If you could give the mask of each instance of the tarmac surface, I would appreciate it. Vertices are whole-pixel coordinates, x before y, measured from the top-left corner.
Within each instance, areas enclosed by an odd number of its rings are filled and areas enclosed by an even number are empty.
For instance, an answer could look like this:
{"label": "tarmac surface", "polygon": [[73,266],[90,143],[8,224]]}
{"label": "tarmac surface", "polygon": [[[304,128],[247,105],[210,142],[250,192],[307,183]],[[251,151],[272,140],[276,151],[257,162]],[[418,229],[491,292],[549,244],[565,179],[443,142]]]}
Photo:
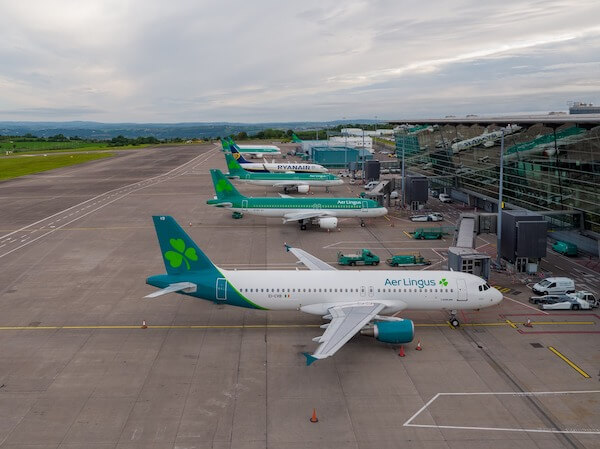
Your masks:
{"label": "tarmac surface", "polygon": [[[208,144],[126,151],[116,157],[0,182],[0,448],[399,448],[600,448],[600,316],[596,311],[543,312],[527,303],[531,293],[524,280],[494,272],[490,281],[507,296],[498,307],[460,314],[461,328],[453,329],[444,312],[406,312],[416,325],[416,341],[404,346],[406,357],[398,357],[398,348],[361,335],[354,338],[334,356],[307,367],[301,352],[317,348],[311,339],[321,334],[320,318],[296,312],[267,312],[229,307],[173,294],[150,300],[142,297],[154,290],[144,282],[147,276],[165,272],[150,215],[172,214],[217,265],[230,269],[277,269],[298,267],[295,258],[284,250],[284,241],[334,264],[337,252],[369,248],[384,259],[392,254],[418,252],[432,260],[431,269],[443,268],[451,236],[435,241],[412,241],[410,232],[423,224],[410,222],[405,214],[393,211],[389,217],[373,219],[362,229],[356,219],[340,220],[340,231],[330,232],[314,228],[304,231],[275,219],[248,216],[234,221],[230,213],[204,204],[213,194],[209,168],[226,168],[218,147]],[[542,268],[555,274],[576,272],[587,289],[597,287],[597,273],[552,253]],[[356,196],[363,187],[347,184],[331,190],[333,196]],[[239,184],[244,194],[276,196],[277,190]],[[434,210],[443,210],[449,225],[461,211],[432,200]],[[484,235],[477,238],[478,248],[495,252],[495,235]],[[315,408],[319,423],[308,422]],[[424,350],[414,349],[419,339]],[[313,194],[327,195],[318,187]]]}

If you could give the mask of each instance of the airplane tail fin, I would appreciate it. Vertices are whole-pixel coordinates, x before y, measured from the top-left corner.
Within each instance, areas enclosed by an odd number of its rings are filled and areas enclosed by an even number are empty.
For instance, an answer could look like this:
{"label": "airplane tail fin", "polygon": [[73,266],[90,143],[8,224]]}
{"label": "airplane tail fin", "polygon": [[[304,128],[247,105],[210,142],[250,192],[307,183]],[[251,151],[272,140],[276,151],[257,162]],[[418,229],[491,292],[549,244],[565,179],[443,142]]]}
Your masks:
{"label": "airplane tail fin", "polygon": [[171,216],[153,216],[153,220],[163,259],[168,275],[185,274],[191,272],[199,272],[209,270],[213,270],[218,271],[216,267],[189,236]]}
{"label": "airplane tail fin", "polygon": [[226,152],[225,155],[226,160],[228,169],[230,174],[234,176],[241,176],[246,174],[246,170],[244,170],[235,158],[231,152]]}
{"label": "airplane tail fin", "polygon": [[297,137],[295,133],[293,133],[292,136],[292,142],[297,143],[301,143],[302,141],[301,139]]}
{"label": "airplane tail fin", "polygon": [[241,153],[240,154],[239,147],[235,144],[234,144],[230,146],[230,150],[232,154],[234,159],[239,163],[237,164],[246,164],[250,162],[246,160]]}
{"label": "airplane tail fin", "polygon": [[233,198],[245,198],[235,187],[223,174],[220,170],[216,169],[211,169],[210,171],[215,192],[217,199],[221,201]]}
{"label": "airplane tail fin", "polygon": [[227,138],[222,138],[221,141],[223,151],[227,152],[230,151],[230,147],[231,145]]}

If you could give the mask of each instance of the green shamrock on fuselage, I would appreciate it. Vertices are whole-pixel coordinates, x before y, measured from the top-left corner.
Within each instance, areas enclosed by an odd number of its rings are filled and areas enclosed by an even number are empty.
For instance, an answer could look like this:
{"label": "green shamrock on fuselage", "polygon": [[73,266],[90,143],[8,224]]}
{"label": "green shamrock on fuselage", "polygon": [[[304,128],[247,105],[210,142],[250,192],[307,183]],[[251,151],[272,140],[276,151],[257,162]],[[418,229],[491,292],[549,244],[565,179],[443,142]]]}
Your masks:
{"label": "green shamrock on fuselage", "polygon": [[170,265],[174,268],[178,268],[184,261],[188,270],[190,270],[190,265],[188,259],[192,261],[197,261],[198,257],[196,253],[195,248],[191,247],[186,249],[186,245],[183,239],[170,239],[169,241],[173,249],[177,250],[175,251],[168,250],[164,255],[167,260],[169,260]]}
{"label": "green shamrock on fuselage", "polygon": [[442,278],[439,283],[439,284],[444,286],[444,287],[448,286],[448,280],[447,282],[446,278]]}

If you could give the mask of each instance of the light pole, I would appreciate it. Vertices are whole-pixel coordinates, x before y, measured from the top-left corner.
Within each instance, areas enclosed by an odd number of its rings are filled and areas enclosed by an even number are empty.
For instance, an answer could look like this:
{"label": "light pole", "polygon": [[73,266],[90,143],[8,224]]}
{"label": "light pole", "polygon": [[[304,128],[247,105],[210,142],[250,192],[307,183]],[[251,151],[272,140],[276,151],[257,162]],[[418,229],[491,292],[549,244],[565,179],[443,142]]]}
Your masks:
{"label": "light pole", "polygon": [[498,207],[497,230],[497,263],[499,268],[501,265],[501,242],[502,232],[501,228],[502,224],[503,194],[503,175],[504,163],[503,159],[504,151],[504,140],[505,132],[503,127],[502,131],[501,138],[500,164],[499,185]]}
{"label": "light pole", "polygon": [[402,209],[405,209],[405,142],[403,142],[402,149],[402,158],[401,169],[402,185],[401,190],[402,188]]}

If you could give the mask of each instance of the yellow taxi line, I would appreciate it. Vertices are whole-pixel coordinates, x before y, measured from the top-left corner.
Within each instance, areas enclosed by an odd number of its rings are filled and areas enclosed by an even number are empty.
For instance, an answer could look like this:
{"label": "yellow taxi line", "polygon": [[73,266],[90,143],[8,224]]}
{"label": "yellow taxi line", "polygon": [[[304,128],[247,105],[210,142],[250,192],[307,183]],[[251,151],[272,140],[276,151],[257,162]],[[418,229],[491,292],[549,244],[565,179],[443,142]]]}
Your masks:
{"label": "yellow taxi line", "polygon": [[590,378],[591,376],[574,363],[561,353],[553,347],[549,345],[548,349],[560,358],[572,368],[575,370],[585,378]]}

